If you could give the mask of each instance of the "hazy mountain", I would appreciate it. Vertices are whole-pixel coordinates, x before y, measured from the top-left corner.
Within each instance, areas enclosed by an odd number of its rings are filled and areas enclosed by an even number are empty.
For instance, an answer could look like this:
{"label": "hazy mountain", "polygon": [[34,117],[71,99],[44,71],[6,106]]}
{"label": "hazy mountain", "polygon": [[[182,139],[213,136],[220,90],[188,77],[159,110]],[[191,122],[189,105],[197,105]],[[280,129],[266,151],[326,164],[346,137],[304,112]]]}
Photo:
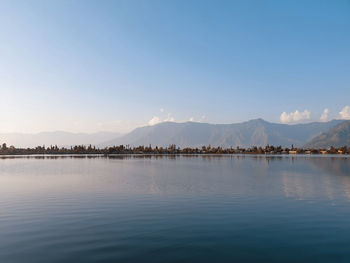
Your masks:
{"label": "hazy mountain", "polygon": [[323,148],[327,148],[331,146],[338,147],[346,146],[350,146],[350,119],[349,121],[345,121],[339,124],[318,136],[314,138],[305,145],[305,147]]}
{"label": "hazy mountain", "polygon": [[292,144],[296,146],[301,146],[316,136],[340,123],[340,120],[335,120],[328,122],[318,122],[303,124],[290,125],[284,124],[270,123],[261,119],[257,119],[241,123],[233,124],[214,124],[190,122],[182,123],[166,122],[155,125],[138,128],[127,134],[118,138],[104,142],[101,146],[128,144],[132,146],[144,145],[163,146],[167,146],[171,144],[175,144],[180,147],[200,147],[203,145],[207,145],[227,147],[234,147],[238,146],[247,147],[254,145],[259,146],[265,146],[266,144],[288,146]]}
{"label": "hazy mountain", "polygon": [[45,145],[45,146],[56,145],[60,147],[64,146],[79,145],[86,145],[90,144],[95,145],[99,144],[104,141],[109,140],[116,138],[121,135],[119,133],[111,132],[100,132],[91,134],[83,133],[73,133],[61,131],[57,131],[53,132],[43,132],[35,134],[21,133],[0,133],[0,143],[5,143],[8,145],[13,145],[16,147],[33,147]]}

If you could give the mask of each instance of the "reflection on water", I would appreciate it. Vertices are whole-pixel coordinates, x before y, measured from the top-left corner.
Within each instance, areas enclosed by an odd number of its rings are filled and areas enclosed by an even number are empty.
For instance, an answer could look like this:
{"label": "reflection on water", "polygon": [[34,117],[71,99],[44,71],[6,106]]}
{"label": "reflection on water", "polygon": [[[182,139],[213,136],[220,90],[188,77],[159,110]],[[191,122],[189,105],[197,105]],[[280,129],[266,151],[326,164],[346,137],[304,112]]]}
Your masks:
{"label": "reflection on water", "polygon": [[199,262],[293,262],[297,261],[312,262],[350,262],[350,225],[347,220],[350,215],[350,159],[345,156],[307,156],[187,155],[180,156],[148,155],[123,155],[107,156],[98,155],[94,156],[0,156],[0,262]]}

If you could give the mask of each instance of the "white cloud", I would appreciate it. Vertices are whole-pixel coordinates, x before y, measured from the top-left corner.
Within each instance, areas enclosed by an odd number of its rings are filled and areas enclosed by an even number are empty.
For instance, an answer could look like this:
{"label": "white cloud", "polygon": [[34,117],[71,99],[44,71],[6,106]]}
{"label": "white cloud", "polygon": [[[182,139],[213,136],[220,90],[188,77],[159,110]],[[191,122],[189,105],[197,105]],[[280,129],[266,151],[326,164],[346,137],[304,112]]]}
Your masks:
{"label": "white cloud", "polygon": [[280,116],[280,121],[283,123],[296,123],[301,121],[310,119],[310,115],[311,113],[307,110],[302,111],[304,112],[300,112],[297,110],[294,112],[289,113],[283,112]]}
{"label": "white cloud", "polygon": [[343,110],[339,112],[339,118],[342,119],[350,119],[350,106],[346,106],[342,109]]}
{"label": "white cloud", "polygon": [[169,114],[168,112],[168,114],[167,118],[162,121],[167,122],[174,122],[175,120],[176,119],[172,117],[170,112]]}
{"label": "white cloud", "polygon": [[328,120],[328,115],[329,111],[328,108],[325,108],[320,118],[320,121],[324,122]]}
{"label": "white cloud", "polygon": [[164,109],[162,108],[160,108],[160,112],[164,112]]}
{"label": "white cloud", "polygon": [[171,116],[171,113],[168,113],[167,117],[163,119],[161,119],[161,118],[157,116],[153,116],[153,117],[148,123],[148,125],[153,126],[151,125],[155,125],[162,122],[175,122],[175,118]]}
{"label": "white cloud", "polygon": [[[148,123],[149,126],[155,125],[159,123],[166,122],[176,122],[176,120],[172,115],[171,113],[168,113],[166,117],[162,117],[154,116],[153,117]],[[204,115],[200,117],[202,118],[197,119],[197,121],[195,117],[193,117],[193,116],[187,119],[181,120],[177,120],[177,122],[188,122],[186,121],[195,122],[201,122],[207,117]]]}
{"label": "white cloud", "polygon": [[193,116],[188,119],[187,121],[192,122],[201,122],[206,118],[203,114],[199,119],[197,119],[194,117]]}
{"label": "white cloud", "polygon": [[204,115],[200,116],[202,117],[197,118],[193,117],[193,116],[188,119],[187,121],[192,122],[203,122],[206,118],[206,116]]}
{"label": "white cloud", "polygon": [[151,126],[157,124],[161,122],[162,122],[159,117],[155,116],[153,116],[153,118],[147,123]]}

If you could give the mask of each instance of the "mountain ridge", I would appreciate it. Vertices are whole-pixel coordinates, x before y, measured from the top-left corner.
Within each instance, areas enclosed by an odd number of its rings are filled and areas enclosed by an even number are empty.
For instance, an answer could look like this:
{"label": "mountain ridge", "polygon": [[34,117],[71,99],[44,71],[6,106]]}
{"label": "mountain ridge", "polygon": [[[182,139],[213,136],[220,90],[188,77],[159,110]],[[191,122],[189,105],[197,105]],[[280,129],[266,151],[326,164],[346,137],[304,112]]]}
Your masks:
{"label": "mountain ridge", "polygon": [[342,120],[334,120],[327,122],[316,122],[301,124],[295,124],[291,125],[268,122],[262,119],[253,119],[242,123],[226,124],[214,124],[194,122],[174,123],[176,122],[165,122],[150,126],[139,127],[127,134],[115,139],[100,144],[101,147],[116,145],[128,145],[132,146],[147,145],[167,146],[171,144],[174,144],[180,147],[200,147],[204,145],[208,145],[226,147],[234,147],[239,146],[243,147],[271,145],[292,146],[302,146],[313,138],[342,122]]}
{"label": "mountain ridge", "polygon": [[[227,124],[215,124],[195,122],[185,122],[181,123],[171,122],[164,122],[151,126],[145,126],[137,128],[124,135],[114,132],[80,133],[75,133],[63,131],[41,132],[36,134],[20,133],[0,133],[0,142],[19,147],[25,148],[29,147],[57,145],[59,147],[69,147],[75,145],[94,145],[98,147],[105,147],[117,145],[128,145],[133,146],[146,145],[160,146],[164,147],[174,144],[181,148],[190,147],[200,147],[204,145],[227,147],[236,147],[265,146],[268,144],[278,146],[289,147],[293,145],[297,147],[308,146],[313,146],[310,142],[314,139],[346,121],[340,120],[334,120],[327,122],[317,122],[298,124],[288,124],[272,123],[259,118],[239,123]],[[333,146],[344,146],[337,144]]]}
{"label": "mountain ridge", "polygon": [[317,136],[305,144],[305,147],[310,148],[329,148],[330,146],[339,147],[346,146],[350,146],[350,120],[341,123],[337,125],[323,133],[318,136]]}
{"label": "mountain ridge", "polygon": [[59,147],[69,147],[75,145],[90,145],[88,144],[97,145],[103,141],[112,139],[122,135],[120,133],[112,132],[81,133],[77,133],[62,131],[48,131],[50,132],[28,133],[0,133],[0,142],[8,145],[12,145],[23,148],[40,146],[45,145],[45,146],[56,145]]}

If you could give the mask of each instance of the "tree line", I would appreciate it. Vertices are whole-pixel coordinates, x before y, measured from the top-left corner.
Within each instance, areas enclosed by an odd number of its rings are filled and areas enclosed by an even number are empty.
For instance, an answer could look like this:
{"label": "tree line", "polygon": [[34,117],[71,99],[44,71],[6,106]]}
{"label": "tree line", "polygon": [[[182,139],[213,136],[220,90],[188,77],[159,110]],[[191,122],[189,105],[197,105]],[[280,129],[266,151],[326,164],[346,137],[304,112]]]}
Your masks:
{"label": "tree line", "polygon": [[0,147],[0,155],[21,155],[44,154],[124,154],[350,154],[350,147],[345,146],[341,147],[331,147],[326,149],[322,148],[303,148],[291,146],[292,147],[273,146],[267,145],[264,147],[253,146],[248,148],[240,147],[235,148],[231,147],[226,148],[222,147],[213,147],[209,145],[208,146],[196,147],[193,148],[189,147],[182,148],[178,147],[174,144],[169,145],[168,147],[148,146],[142,146],[132,147],[129,145],[123,145],[101,148],[90,145],[79,145],[68,147],[59,147],[56,145],[50,145],[49,147],[45,147],[45,145],[32,148],[17,148],[13,146],[8,146],[4,142]]}

